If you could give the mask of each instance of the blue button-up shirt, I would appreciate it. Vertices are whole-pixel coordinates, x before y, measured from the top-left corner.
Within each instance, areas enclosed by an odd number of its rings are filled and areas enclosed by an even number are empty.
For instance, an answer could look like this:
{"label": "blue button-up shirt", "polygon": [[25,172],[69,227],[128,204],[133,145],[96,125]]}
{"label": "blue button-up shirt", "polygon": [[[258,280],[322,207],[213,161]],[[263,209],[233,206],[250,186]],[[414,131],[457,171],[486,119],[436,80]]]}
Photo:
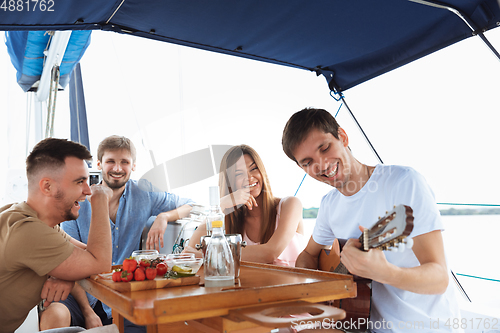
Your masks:
{"label": "blue button-up shirt", "polygon": [[[186,204],[195,204],[191,199],[184,199],[174,194],[165,192],[153,192],[154,189],[150,183],[141,179],[139,184],[136,180],[130,180],[125,184],[125,189],[119,201],[119,205],[116,217],[116,222],[110,221],[113,248],[112,259],[113,265],[118,265],[122,263],[124,259],[131,256],[132,252],[139,249],[143,230],[148,220],[151,216],[155,216],[163,212],[170,211]],[[80,204],[79,216],[76,220],[66,221],[61,224],[64,231],[75,239],[84,243],[88,242],[91,217],[91,204],[86,200]],[[90,305],[93,307],[97,301],[93,296],[87,294]],[[103,303],[103,307],[110,319],[111,316],[111,309]]]}

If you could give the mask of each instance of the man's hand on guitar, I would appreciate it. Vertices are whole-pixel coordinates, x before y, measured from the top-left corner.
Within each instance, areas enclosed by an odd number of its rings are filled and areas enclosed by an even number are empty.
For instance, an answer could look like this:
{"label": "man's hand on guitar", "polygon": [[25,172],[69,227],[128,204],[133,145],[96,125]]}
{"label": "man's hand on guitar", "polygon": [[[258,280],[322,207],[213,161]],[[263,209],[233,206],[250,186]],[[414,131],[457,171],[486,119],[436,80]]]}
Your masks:
{"label": "man's hand on guitar", "polygon": [[342,249],[341,256],[341,261],[351,274],[381,282],[383,280],[383,276],[389,269],[389,265],[382,250],[376,249],[371,249],[366,252],[361,250],[361,244],[359,239],[349,239]]}
{"label": "man's hand on guitar", "polygon": [[[352,274],[359,277],[374,280],[381,283],[388,283],[399,268],[389,263],[386,258],[382,250],[394,249],[404,242],[411,232],[413,228],[413,220],[412,209],[408,206],[402,205],[398,205],[375,223],[372,227],[368,229],[361,226],[359,228],[362,234],[359,239],[348,239],[342,249],[340,255],[340,262],[346,267],[340,267],[339,262],[326,265],[334,267],[334,271],[341,273],[346,269]],[[340,240],[332,246],[335,248],[346,240]],[[333,257],[330,254],[326,257]]]}

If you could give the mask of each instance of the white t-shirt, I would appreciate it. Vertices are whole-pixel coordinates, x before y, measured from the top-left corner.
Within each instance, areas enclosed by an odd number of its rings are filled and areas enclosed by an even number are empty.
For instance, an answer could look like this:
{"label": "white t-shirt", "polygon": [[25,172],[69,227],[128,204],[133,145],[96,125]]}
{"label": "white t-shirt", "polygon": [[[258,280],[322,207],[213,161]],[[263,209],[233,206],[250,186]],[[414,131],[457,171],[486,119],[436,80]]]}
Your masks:
{"label": "white t-shirt", "polygon": [[[369,228],[387,211],[392,210],[395,205],[404,204],[413,208],[414,225],[410,238],[436,230],[443,230],[440,214],[432,191],[423,177],[413,169],[409,167],[385,165],[377,165],[369,180],[360,191],[351,196],[344,196],[335,188],[323,197],[313,233],[313,238],[316,243],[323,245],[331,245],[335,238],[358,238],[361,234],[358,226]],[[448,288],[443,295],[421,295],[372,281],[372,297],[370,321],[370,329],[375,332],[397,332],[420,331],[425,332],[446,331],[459,332],[444,324],[452,322],[456,318],[460,319],[460,313],[456,300],[453,282],[450,277]],[[384,252],[388,262],[400,267],[412,267],[419,266],[419,262],[411,249],[403,252]]]}

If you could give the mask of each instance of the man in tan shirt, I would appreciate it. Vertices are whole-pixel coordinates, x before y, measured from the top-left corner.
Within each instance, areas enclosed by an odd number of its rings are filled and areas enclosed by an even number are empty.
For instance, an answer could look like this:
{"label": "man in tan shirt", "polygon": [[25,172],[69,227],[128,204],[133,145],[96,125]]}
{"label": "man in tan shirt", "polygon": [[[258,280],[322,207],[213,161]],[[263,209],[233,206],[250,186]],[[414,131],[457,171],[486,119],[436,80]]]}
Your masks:
{"label": "man in tan shirt", "polygon": [[[86,148],[80,144],[62,139],[49,138],[38,143],[27,158],[28,197],[26,202],[11,204],[0,208],[0,293],[2,300],[0,304],[0,333],[12,332],[21,325],[31,309],[43,300],[47,307],[51,302],[65,299],[73,287],[74,281],[111,269],[111,237],[108,219],[109,215],[108,204],[113,192],[104,186],[96,185],[89,187],[87,181],[89,174],[86,160],[91,160],[92,156]],[[80,204],[87,196],[90,200],[93,214],[88,243],[84,244],[73,239],[57,226],[61,222],[79,217]]]}

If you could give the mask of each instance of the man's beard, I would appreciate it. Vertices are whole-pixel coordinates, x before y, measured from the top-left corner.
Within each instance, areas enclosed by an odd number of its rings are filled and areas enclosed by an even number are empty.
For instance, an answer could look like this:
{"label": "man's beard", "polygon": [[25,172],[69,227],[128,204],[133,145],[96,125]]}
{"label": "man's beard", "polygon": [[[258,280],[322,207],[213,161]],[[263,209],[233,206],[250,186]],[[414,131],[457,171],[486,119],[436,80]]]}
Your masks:
{"label": "man's beard", "polygon": [[115,189],[123,188],[129,179],[129,177],[127,177],[120,181],[114,180],[110,180],[110,177],[107,175],[103,177],[103,181],[107,184],[108,187],[114,190]]}
{"label": "man's beard", "polygon": [[[74,206],[74,201],[73,201],[68,209],[64,208],[62,208],[63,212],[63,213],[62,217],[64,222],[65,221],[75,220],[79,217],[79,213],[73,213],[72,210]],[[58,190],[56,193],[55,198],[63,207],[67,206],[64,202],[65,193],[61,190]]]}

